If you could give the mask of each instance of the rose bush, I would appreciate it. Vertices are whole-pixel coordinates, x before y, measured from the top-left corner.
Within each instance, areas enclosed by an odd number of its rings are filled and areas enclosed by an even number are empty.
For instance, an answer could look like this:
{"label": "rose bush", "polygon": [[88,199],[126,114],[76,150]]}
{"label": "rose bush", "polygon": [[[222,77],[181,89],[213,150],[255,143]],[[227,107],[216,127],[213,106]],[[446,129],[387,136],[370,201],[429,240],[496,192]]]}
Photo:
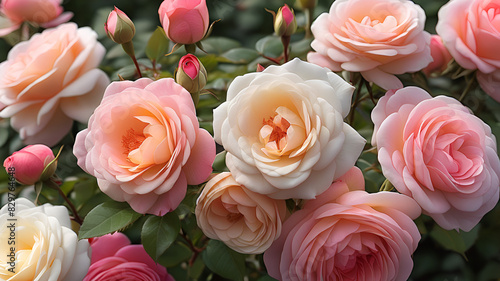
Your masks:
{"label": "rose bush", "polygon": [[142,281],[174,281],[163,266],[157,264],[147,253],[142,245],[131,245],[127,236],[119,232],[96,238],[91,242],[92,254],[91,264],[87,274],[83,281],[129,280]]}
{"label": "rose bush", "polygon": [[0,268],[0,279],[12,281],[37,280],[64,281],[81,281],[87,272],[90,264],[90,250],[87,239],[78,240],[77,235],[71,228],[71,223],[66,207],[47,204],[36,206],[27,199],[21,198],[15,200],[15,244],[11,245],[15,250],[15,273],[8,271],[10,260],[6,260],[10,250],[7,244],[10,235],[9,226],[13,222],[7,220],[14,218],[9,213],[7,203],[0,211],[0,225],[2,229],[0,237],[5,243],[0,249],[0,260],[3,264]]}
{"label": "rose bush", "polygon": [[382,192],[371,194],[365,192],[363,175],[359,168],[355,167],[332,184],[330,188],[317,198],[306,202],[304,208],[294,213],[285,221],[281,235],[264,254],[264,261],[269,275],[279,280],[385,280],[389,281],[396,280],[404,281],[408,279],[413,267],[412,255],[420,239],[420,234],[413,220],[419,216],[421,209],[413,199],[404,195],[390,192]]}
{"label": "rose bush", "polygon": [[345,70],[352,72],[360,72],[365,79],[374,83],[385,89],[397,89],[403,87],[402,82],[394,75],[419,71],[433,61],[430,52],[430,34],[424,31],[425,13],[421,7],[408,0],[338,0],[333,2],[329,12],[321,14],[313,23],[311,29],[315,38],[311,45],[315,52],[309,53],[307,57],[308,61],[337,71]]}
{"label": "rose bush", "polygon": [[73,16],[72,12],[63,12],[62,4],[62,0],[3,0],[0,4],[0,13],[3,14],[8,22],[7,26],[2,26],[0,29],[0,36],[4,36],[21,27],[21,24],[26,21],[34,24],[38,24],[46,28],[54,27],[69,20]]}
{"label": "rose bush", "polygon": [[15,169],[14,177],[21,183],[27,185],[35,184],[40,178],[45,168],[55,157],[51,149],[44,145],[29,145],[18,151],[13,153],[12,155],[5,159],[3,165],[7,170],[11,167]]}
{"label": "rose bush", "polygon": [[107,88],[102,101],[90,118],[88,128],[78,133],[75,142],[74,153],[78,160],[78,165],[88,173],[96,177],[101,190],[116,201],[127,201],[136,212],[162,215],[175,209],[185,196],[188,184],[199,184],[205,181],[212,171],[212,163],[215,157],[215,144],[211,135],[205,129],[200,129],[190,94],[181,86],[175,83],[173,79],[161,79],[156,81],[146,78],[133,81],[114,82]]}
{"label": "rose bush", "polygon": [[398,191],[414,198],[422,208],[424,213],[429,215],[444,229],[460,229],[469,231],[479,222],[481,218],[497,204],[499,197],[500,162],[496,147],[496,139],[489,126],[475,116],[455,99],[443,96],[433,98],[425,91],[416,87],[407,87],[396,91],[390,91],[381,98],[372,112],[372,119],[375,125],[372,142],[377,147],[379,160],[384,175]]}
{"label": "rose bush", "polygon": [[264,195],[253,192],[238,184],[233,178],[230,173],[226,172],[217,175],[208,181],[198,199],[195,212],[198,225],[207,237],[223,241],[229,247],[241,253],[252,254],[259,254],[265,251],[280,234],[283,221],[287,212],[285,201],[272,199]]}
{"label": "rose bush", "polygon": [[181,44],[193,44],[201,40],[205,35],[209,27],[209,15],[207,6],[205,0],[164,0],[158,10],[160,21],[167,36],[173,42]]}
{"label": "rose bush", "polygon": [[278,199],[297,198],[309,199],[313,198],[328,188],[333,180],[341,176],[353,166],[363,148],[365,141],[355,130],[343,121],[349,111],[353,88],[338,76],[324,68],[295,59],[280,66],[269,66],[264,71],[246,74],[235,79],[228,89],[226,101],[214,110],[214,139],[227,150],[226,164],[236,181],[250,190]]}
{"label": "rose bush", "polygon": [[109,79],[103,71],[97,68],[105,53],[105,49],[97,40],[97,34],[88,27],[79,28],[73,23],[67,23],[53,29],[48,29],[39,34],[35,34],[30,40],[20,43],[13,47],[9,53],[8,59],[0,64],[0,102],[6,106],[0,113],[0,117],[5,118],[10,117],[10,123],[13,128],[18,131],[22,140],[27,144],[41,143],[52,146],[62,139],[70,130],[74,120],[85,123],[101,99],[105,88],[109,83]]}

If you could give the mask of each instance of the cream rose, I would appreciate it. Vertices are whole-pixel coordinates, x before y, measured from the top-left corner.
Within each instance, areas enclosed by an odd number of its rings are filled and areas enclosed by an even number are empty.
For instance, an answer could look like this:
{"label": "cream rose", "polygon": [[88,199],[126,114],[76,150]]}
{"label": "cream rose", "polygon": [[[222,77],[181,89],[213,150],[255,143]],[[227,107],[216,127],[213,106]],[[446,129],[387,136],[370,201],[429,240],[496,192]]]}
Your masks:
{"label": "cream rose", "polygon": [[286,212],[286,204],[284,200],[275,200],[264,195],[253,192],[238,184],[231,175],[230,173],[226,172],[217,175],[209,181],[204,188],[197,201],[195,212],[198,225],[207,237],[220,240],[232,249],[241,253],[250,254],[259,254],[265,251],[280,234],[281,230],[282,222],[285,218]]}
{"label": "cream rose", "polygon": [[365,141],[355,130],[343,121],[349,112],[352,95],[354,88],[333,72],[313,64],[295,59],[281,66],[270,66],[262,72],[250,73],[236,78],[229,87],[226,101],[214,110],[214,137],[227,151],[226,164],[236,181],[250,190],[278,199],[297,198],[311,199],[327,189],[333,180],[343,175],[352,167],[363,149]]}
{"label": "cream rose", "polygon": [[312,24],[312,32],[316,39],[310,44],[315,52],[308,54],[307,61],[338,71],[345,70],[353,72],[360,72],[365,79],[374,83],[385,89],[397,89],[404,86],[395,74],[420,71],[432,61],[430,50],[430,34],[424,31],[425,13],[421,7],[408,0],[336,0],[332,5],[329,12],[321,14]]}
{"label": "cream rose", "polygon": [[62,139],[70,130],[74,120],[87,124],[88,119],[101,100],[105,88],[109,83],[109,77],[101,70],[97,69],[105,53],[105,49],[97,40],[97,34],[88,27],[79,28],[73,23],[67,23],[35,35],[29,40],[18,44],[9,52],[8,59],[0,64],[0,102],[6,106],[0,113],[1,118],[10,118],[11,126],[19,132],[21,138],[27,144],[41,143],[52,146]]}
{"label": "cream rose", "polygon": [[[54,281],[82,281],[88,270],[90,265],[90,248],[87,239],[78,240],[77,235],[71,228],[71,224],[67,209],[63,206],[53,206],[48,203],[37,207],[27,199],[20,198],[8,204],[4,205],[0,211],[0,223],[1,229],[0,238],[5,244],[0,247],[0,279],[11,281],[41,280]],[[9,271],[11,260],[8,256],[11,252],[15,252],[15,265],[13,270]],[[11,203],[15,203],[15,215],[11,217]],[[15,241],[15,244],[7,245],[7,241]],[[14,240],[8,239],[14,236]],[[16,219],[15,222],[9,219]],[[16,227],[11,227],[13,223]]]}

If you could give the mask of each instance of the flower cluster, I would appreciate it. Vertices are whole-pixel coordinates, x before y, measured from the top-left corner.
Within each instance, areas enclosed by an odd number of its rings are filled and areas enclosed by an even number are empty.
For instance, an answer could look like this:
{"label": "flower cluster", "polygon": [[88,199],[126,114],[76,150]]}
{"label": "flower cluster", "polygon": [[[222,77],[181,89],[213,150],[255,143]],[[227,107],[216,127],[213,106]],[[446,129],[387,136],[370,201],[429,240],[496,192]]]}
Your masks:
{"label": "flower cluster", "polygon": [[[64,11],[62,0],[1,0],[0,5],[0,35],[13,45],[0,66],[0,119],[0,150],[7,176],[0,175],[3,206],[0,211],[0,280],[137,280],[152,281],[232,279],[256,281],[272,277],[278,280],[359,280],[402,281],[427,277],[433,274],[412,271],[421,259],[418,250],[429,242],[464,255],[480,236],[497,232],[485,216],[499,204],[500,164],[495,134],[500,125],[500,59],[494,50],[500,41],[500,2],[491,0],[451,0],[437,12],[436,35],[426,31],[426,10],[410,0],[330,0],[328,13],[323,1],[305,0],[275,8],[267,24],[272,32],[257,41],[254,50],[228,38],[211,35],[222,23],[210,24],[209,9],[221,8],[204,0],[165,0],[158,6],[145,5],[143,12],[114,7],[97,31],[69,21],[74,13]],[[142,20],[154,15],[158,28],[153,33]],[[476,274],[480,280],[491,277],[486,269]],[[243,4],[232,8],[240,13],[248,8]],[[312,15],[324,8],[315,20]]]}

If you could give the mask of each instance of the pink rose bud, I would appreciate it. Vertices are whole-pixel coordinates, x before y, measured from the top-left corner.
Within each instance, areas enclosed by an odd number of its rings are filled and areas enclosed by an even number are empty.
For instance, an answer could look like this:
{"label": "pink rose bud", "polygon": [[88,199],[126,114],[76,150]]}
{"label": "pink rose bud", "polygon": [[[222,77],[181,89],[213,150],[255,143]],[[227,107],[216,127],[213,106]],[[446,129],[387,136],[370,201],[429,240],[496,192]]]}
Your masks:
{"label": "pink rose bud", "polygon": [[188,92],[193,93],[198,93],[206,85],[207,79],[207,74],[206,70],[203,65],[198,59],[197,57],[191,54],[187,54],[181,58],[175,77],[176,82],[184,87]]}
{"label": "pink rose bud", "polygon": [[133,38],[135,34],[135,27],[133,23],[127,15],[116,7],[111,11],[106,22],[104,27],[107,34],[109,38],[113,40],[115,43],[122,44],[130,42]]}
{"label": "pink rose bud", "polygon": [[[31,185],[40,180],[45,169],[55,158],[55,157],[51,149],[44,145],[38,144],[36,145],[30,145],[14,153],[5,160],[3,164],[7,171],[11,168],[15,168],[14,175],[15,179],[21,183],[27,185]],[[51,175],[44,174],[44,177],[50,177]]]}
{"label": "pink rose bud", "polygon": [[280,36],[290,36],[295,33],[297,29],[297,25],[295,17],[293,10],[288,7],[289,6],[285,4],[284,6],[279,9],[275,17],[274,24],[274,29],[277,35]]}
{"label": "pink rose bud", "polygon": [[264,68],[261,64],[257,64],[256,72],[261,72],[265,70],[265,66]]}
{"label": "pink rose bud", "polygon": [[184,44],[193,44],[203,39],[209,27],[209,15],[207,6],[205,0],[165,0],[161,5],[158,12],[159,12],[160,21],[168,38],[175,43]]}
{"label": "pink rose bud", "polygon": [[432,35],[430,43],[431,54],[433,61],[427,67],[422,70],[428,76],[433,73],[439,73],[443,71],[447,68],[449,62],[451,61],[452,57],[446,47],[445,47],[441,38],[439,35]]}

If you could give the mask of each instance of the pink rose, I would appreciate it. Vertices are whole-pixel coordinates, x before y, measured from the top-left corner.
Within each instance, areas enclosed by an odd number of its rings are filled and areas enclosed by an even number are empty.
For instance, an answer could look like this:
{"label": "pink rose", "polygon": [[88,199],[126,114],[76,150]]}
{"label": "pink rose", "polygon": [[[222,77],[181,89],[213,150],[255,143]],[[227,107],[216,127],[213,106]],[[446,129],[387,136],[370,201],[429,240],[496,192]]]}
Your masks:
{"label": "pink rose", "polygon": [[285,221],[281,235],[264,254],[264,261],[270,276],[279,280],[335,280],[354,281],[365,280],[406,281],[413,268],[412,254],[415,250],[420,239],[420,234],[413,220],[420,215],[421,210],[417,203],[409,197],[395,192],[382,192],[370,194],[364,191],[364,181],[362,172],[355,166],[317,198],[306,202],[303,209],[294,213]]}
{"label": "pink rose", "polygon": [[8,172],[8,168],[15,168],[14,178],[21,183],[27,185],[32,185],[39,181],[45,168],[55,157],[51,149],[44,145],[29,145],[18,151],[13,153],[12,155],[5,159],[3,164]]}
{"label": "pink rose", "polygon": [[10,22],[10,26],[0,29],[0,36],[4,36],[19,28],[22,23],[26,21],[40,25],[45,28],[54,27],[69,20],[74,14],[70,12],[63,13],[63,9],[61,6],[63,0],[2,0],[0,4],[0,11]]}
{"label": "pink rose", "polygon": [[160,21],[168,38],[175,43],[184,44],[193,44],[203,39],[209,27],[209,14],[205,0],[164,0],[159,9],[159,13]]}
{"label": "pink rose", "polygon": [[312,24],[312,32],[315,38],[311,45],[315,52],[308,53],[307,61],[338,71],[344,70],[352,72],[360,72],[365,79],[374,83],[385,89],[397,89],[403,87],[402,82],[393,74],[400,74],[419,71],[433,61],[430,52],[430,34],[424,31],[425,13],[421,7],[408,0],[338,0],[332,3],[329,13],[323,13]]}
{"label": "pink rose", "polygon": [[251,191],[236,182],[230,173],[226,172],[217,175],[208,181],[198,199],[195,212],[198,225],[207,237],[223,241],[228,246],[237,252],[248,254],[259,254],[265,251],[280,234],[283,221],[287,212],[285,201],[272,199],[266,196]]}
{"label": "pink rose", "polygon": [[1,118],[10,117],[11,126],[18,131],[24,142],[28,144],[41,143],[52,146],[62,139],[70,130],[74,120],[85,123],[101,99],[105,88],[109,83],[109,78],[102,70],[97,69],[105,53],[105,49],[97,40],[97,34],[88,27],[79,28],[73,23],[68,23],[35,35],[29,40],[18,44],[9,52],[8,59],[0,64],[0,102],[6,106],[0,113]]}
{"label": "pink rose", "polygon": [[136,212],[154,214],[160,216],[175,209],[185,196],[188,184],[196,185],[205,181],[212,171],[212,164],[215,157],[215,142],[206,130],[200,129],[192,99],[189,93],[172,79],[162,79],[155,81],[147,78],[143,78],[133,82],[129,81],[114,82],[106,89],[103,100],[90,118],[88,128],[77,134],[73,151],[78,160],[78,165],[97,178],[100,189],[116,201],[127,201]]}
{"label": "pink rose", "polygon": [[496,70],[496,71],[489,73],[476,72],[476,77],[478,82],[480,86],[483,90],[485,92],[494,99],[498,102],[500,102],[500,69]]}
{"label": "pink rose", "polygon": [[129,239],[123,233],[117,232],[116,233],[107,235],[94,239],[91,243],[92,252],[91,263],[89,270],[83,281],[89,281],[124,280],[149,281],[175,281],[167,272],[166,268],[156,263],[147,253],[142,245],[131,245]]}
{"label": "pink rose", "polygon": [[432,35],[431,38],[430,49],[431,47],[431,54],[433,61],[428,66],[423,69],[423,72],[428,76],[433,73],[440,73],[446,69],[449,63],[452,59],[451,55],[444,45],[442,40],[439,35]]}
{"label": "pink rose", "polygon": [[498,1],[474,0],[452,0],[440,8],[438,15],[439,19],[436,28],[437,33],[441,36],[445,45],[457,63],[464,68],[469,69],[477,69],[484,73],[490,73],[499,68],[500,68],[500,58],[498,51],[498,47],[500,44],[500,26],[496,23],[500,12],[498,8]]}
{"label": "pink rose", "polygon": [[462,229],[469,232],[483,216],[495,206],[499,198],[500,161],[497,154],[495,137],[491,132],[490,127],[477,117],[471,114],[470,110],[453,98],[442,96],[433,98],[425,91],[416,87],[407,87],[397,91],[389,91],[378,103],[372,112],[372,119],[375,125],[372,142],[378,148],[378,158],[385,176],[395,187],[400,192],[414,198],[422,208],[424,213],[429,215],[444,229]]}

